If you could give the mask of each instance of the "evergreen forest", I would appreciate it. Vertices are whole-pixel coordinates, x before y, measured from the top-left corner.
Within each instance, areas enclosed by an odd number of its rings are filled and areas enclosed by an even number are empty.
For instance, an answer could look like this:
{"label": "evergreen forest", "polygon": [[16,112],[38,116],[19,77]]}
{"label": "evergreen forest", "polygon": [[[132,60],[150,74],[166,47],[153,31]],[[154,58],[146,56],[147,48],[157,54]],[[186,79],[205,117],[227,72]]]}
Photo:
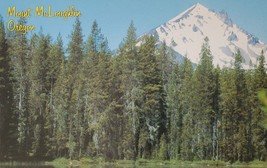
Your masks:
{"label": "evergreen forest", "polygon": [[[70,159],[79,159],[83,157],[94,158],[100,157],[109,160],[136,160],[141,158],[145,159],[178,160],[220,160],[232,162],[238,161],[243,162],[255,160],[265,160],[267,156],[267,133],[263,126],[265,117],[257,97],[257,92],[263,88],[267,88],[265,61],[264,53],[258,56],[258,65],[248,70],[242,68],[243,57],[238,49],[233,56],[234,60],[232,67],[222,68],[213,65],[213,56],[209,48],[209,39],[204,39],[200,55],[200,61],[199,65],[194,65],[186,58],[182,61],[177,61],[174,52],[163,43],[159,45],[153,36],[142,36],[142,43],[138,40],[134,24],[130,23],[127,33],[119,48],[115,53],[110,51],[108,43],[96,21],[88,28],[90,33],[85,37],[78,18],[75,22],[66,49],[60,34],[54,39],[49,35],[41,32],[30,36],[17,32],[10,32],[6,31],[3,19],[0,20],[0,160],[49,160],[62,157]],[[20,19],[18,24],[26,24],[26,19]]]}

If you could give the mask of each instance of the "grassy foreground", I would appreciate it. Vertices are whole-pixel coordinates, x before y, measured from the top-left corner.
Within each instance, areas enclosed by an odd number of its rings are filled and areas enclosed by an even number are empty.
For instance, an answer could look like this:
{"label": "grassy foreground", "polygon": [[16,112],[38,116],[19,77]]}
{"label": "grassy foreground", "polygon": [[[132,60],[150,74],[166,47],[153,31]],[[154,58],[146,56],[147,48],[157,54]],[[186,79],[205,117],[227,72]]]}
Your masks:
{"label": "grassy foreground", "polygon": [[248,163],[244,163],[238,162],[231,164],[227,162],[221,161],[212,161],[208,160],[202,161],[189,161],[171,160],[167,161],[157,160],[150,160],[140,159],[135,162],[130,160],[119,160],[106,162],[104,159],[100,158],[97,159],[83,158],[78,161],[79,160],[70,160],[63,158],[58,158],[51,162],[46,162],[46,165],[51,165],[55,167],[55,168],[76,167],[85,168],[96,167],[103,168],[101,167],[108,168],[120,168],[141,167],[147,167],[145,168],[152,167],[157,167],[172,168],[177,167],[186,168],[190,167],[194,168],[215,167],[231,167],[236,168],[240,167],[245,168],[243,167],[252,168],[266,168],[267,166],[267,162],[257,161],[253,161]]}

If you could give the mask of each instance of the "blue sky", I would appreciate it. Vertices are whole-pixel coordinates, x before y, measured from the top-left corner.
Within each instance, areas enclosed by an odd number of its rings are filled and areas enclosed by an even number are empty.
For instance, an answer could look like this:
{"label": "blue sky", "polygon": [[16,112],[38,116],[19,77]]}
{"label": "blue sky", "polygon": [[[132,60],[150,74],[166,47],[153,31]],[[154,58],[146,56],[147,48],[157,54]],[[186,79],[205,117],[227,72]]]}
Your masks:
{"label": "blue sky", "polygon": [[[91,25],[94,20],[97,21],[103,33],[108,40],[110,49],[112,50],[117,48],[126,34],[130,22],[133,21],[137,29],[137,35],[139,36],[165,22],[174,17],[191,6],[198,2],[207,7],[216,11],[225,10],[233,21],[233,22],[254,35],[267,44],[267,0],[0,0],[0,12],[6,24],[13,17],[7,17],[7,10],[8,6],[16,6],[17,10],[25,10],[31,7],[33,11],[36,6],[44,5],[44,7],[51,6],[53,11],[58,11],[65,10],[70,6],[74,5],[76,10],[81,11],[82,15],[80,19],[82,23],[84,38],[86,40],[90,31]],[[28,25],[36,25],[36,32],[38,33],[42,25],[43,33],[49,33],[55,40],[59,32],[60,32],[65,42],[69,42],[69,36],[72,30],[75,19],[71,18],[65,20],[62,18],[44,18],[32,16],[28,21]]]}

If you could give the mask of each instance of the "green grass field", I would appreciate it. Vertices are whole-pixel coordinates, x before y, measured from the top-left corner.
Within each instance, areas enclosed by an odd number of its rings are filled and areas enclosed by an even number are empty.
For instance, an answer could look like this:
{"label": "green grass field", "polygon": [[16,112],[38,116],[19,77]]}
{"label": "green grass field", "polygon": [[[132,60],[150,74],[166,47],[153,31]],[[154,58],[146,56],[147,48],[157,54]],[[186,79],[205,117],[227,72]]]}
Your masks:
{"label": "green grass field", "polygon": [[55,167],[55,168],[72,167],[89,168],[93,167],[100,168],[128,168],[132,167],[149,168],[160,167],[169,168],[173,168],[177,167],[182,168],[202,168],[211,167],[209,168],[218,167],[229,167],[236,168],[240,167],[245,168],[243,167],[250,168],[266,168],[267,166],[267,162],[257,161],[253,161],[248,163],[244,163],[236,162],[232,164],[222,161],[212,161],[208,160],[198,161],[189,161],[171,160],[167,161],[157,160],[152,160],[140,159],[135,162],[131,160],[119,160],[106,162],[104,159],[100,158],[97,159],[83,158],[78,161],[79,160],[69,160],[64,158],[60,158],[50,162],[46,162],[46,165],[51,165]]}

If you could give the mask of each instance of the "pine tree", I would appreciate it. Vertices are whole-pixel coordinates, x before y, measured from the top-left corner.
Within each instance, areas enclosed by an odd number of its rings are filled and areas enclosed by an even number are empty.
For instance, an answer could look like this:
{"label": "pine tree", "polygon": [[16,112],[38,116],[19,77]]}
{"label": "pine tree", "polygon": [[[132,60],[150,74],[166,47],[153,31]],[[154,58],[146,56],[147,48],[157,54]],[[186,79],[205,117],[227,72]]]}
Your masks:
{"label": "pine tree", "polygon": [[82,61],[83,57],[83,37],[82,32],[81,23],[79,19],[80,18],[77,18],[74,25],[73,32],[72,32],[70,37],[71,39],[68,45],[68,46],[67,50],[69,54],[68,58],[69,62],[78,63],[80,63]]}
{"label": "pine tree", "polygon": [[33,136],[32,143],[32,152],[34,156],[38,159],[44,158],[47,151],[45,144],[45,135],[47,130],[45,127],[46,119],[46,115],[50,115],[47,112],[47,98],[49,93],[50,85],[48,81],[48,74],[47,76],[48,68],[48,60],[50,49],[50,36],[46,36],[41,33],[37,38],[37,42],[36,47],[30,50],[34,50],[33,51],[31,59],[31,63],[29,67],[29,86],[30,84],[29,93],[29,108],[32,132]]}
{"label": "pine tree", "polygon": [[259,92],[263,89],[266,88],[266,76],[265,59],[263,51],[262,51],[260,56],[258,58],[259,62],[258,66],[255,71],[251,72],[250,79],[247,83],[249,83],[247,85],[251,87],[248,90],[250,94],[249,100],[251,100],[247,103],[249,103],[251,110],[251,116],[250,114],[251,122],[251,139],[253,144],[254,158],[258,159],[259,160],[263,160],[265,155],[266,155],[266,149],[264,146],[264,140],[265,132],[263,127],[264,115],[263,111],[260,108],[260,106],[255,94]]}
{"label": "pine tree", "polygon": [[197,154],[200,159],[211,159],[212,155],[213,148],[212,143],[213,127],[215,119],[215,111],[213,101],[215,92],[214,73],[213,75],[214,68],[212,62],[212,56],[210,51],[208,42],[208,38],[205,38],[205,41],[202,47],[200,55],[200,62],[196,69],[195,74],[196,79],[195,84],[195,91],[194,95],[195,99],[194,111],[195,115],[198,119],[196,122],[197,146],[198,149]]}
{"label": "pine tree", "polygon": [[169,154],[172,160],[173,159],[178,159],[180,151],[179,150],[180,145],[179,144],[179,139],[180,135],[179,134],[180,132],[178,131],[179,129],[180,128],[178,122],[177,124],[178,116],[178,111],[179,107],[178,102],[178,95],[179,97],[178,91],[179,93],[178,86],[180,82],[179,69],[179,68],[178,64],[174,64],[172,70],[172,71],[169,75],[169,79],[167,82],[166,92],[167,94],[166,99],[167,111],[166,109],[167,114],[168,122],[167,126],[169,134],[170,144],[170,149]]}
{"label": "pine tree", "polygon": [[261,51],[261,55],[258,58],[259,63],[257,68],[256,70],[255,79],[256,77],[255,82],[255,88],[260,89],[262,89],[266,87],[266,73],[265,62],[266,64],[265,59],[264,53],[265,52]]}
{"label": "pine tree", "polygon": [[[30,137],[31,139],[30,131],[28,105],[28,77],[29,51],[28,41],[25,33],[16,32],[10,36],[10,46],[8,52],[9,53],[12,67],[12,76],[11,80],[13,81],[12,85],[13,91],[14,109],[17,116],[18,122],[18,141],[19,145],[18,150],[18,155],[23,158],[27,157],[30,151]],[[24,25],[26,24],[26,20],[22,18],[18,22],[18,24]]]}
{"label": "pine tree", "polygon": [[4,25],[1,15],[0,18],[0,117],[0,160],[8,159],[13,158],[16,156],[16,152],[17,145],[16,138],[16,123],[17,123],[15,114],[12,108],[13,104],[12,90],[11,75],[10,59],[8,55],[8,42],[6,36]]}
{"label": "pine tree", "polygon": [[139,54],[140,60],[138,67],[140,68],[141,72],[141,84],[144,96],[143,100],[142,111],[142,117],[140,121],[144,131],[143,134],[147,134],[147,137],[139,137],[143,139],[143,142],[139,142],[142,144],[142,148],[144,148],[144,158],[150,158],[152,154],[153,149],[158,142],[160,138],[166,130],[166,106],[165,95],[160,70],[156,59],[155,50],[156,52],[155,38],[151,36],[145,36],[145,42],[140,46],[140,50]]}
{"label": "pine tree", "polygon": [[8,125],[6,122],[8,110],[8,103],[6,100],[7,96],[8,98],[8,92],[7,94],[5,86],[9,83],[8,76],[8,71],[7,66],[9,65],[7,57],[7,46],[4,24],[1,16],[0,19],[0,44],[1,42],[0,49],[0,117],[1,115],[0,122],[0,160],[3,160],[6,154],[5,155],[5,151],[7,151],[6,146],[6,133],[7,129],[6,125]]}
{"label": "pine tree", "polygon": [[55,141],[56,150],[55,157],[69,157],[68,149],[69,147],[69,141],[68,137],[69,137],[68,121],[69,117],[68,110],[69,103],[68,101],[70,96],[68,82],[68,75],[66,71],[65,62],[66,61],[62,60],[60,67],[59,75],[55,84],[54,91],[54,96],[55,94],[54,101],[54,106],[56,126],[55,135],[56,143]]}
{"label": "pine tree", "polygon": [[60,66],[62,62],[63,62],[65,58],[64,54],[63,43],[62,38],[60,33],[57,38],[55,43],[51,45],[51,48],[49,54],[48,60],[49,64],[48,65],[48,77],[50,85],[50,92],[53,87],[59,75],[60,71]]}
{"label": "pine tree", "polygon": [[[88,38],[86,49],[85,61],[88,66],[88,70],[87,77],[91,81],[86,82],[85,91],[88,95],[86,102],[85,112],[88,117],[87,120],[89,131],[87,134],[90,138],[87,143],[89,149],[90,155],[94,156],[98,156],[102,154],[106,158],[112,153],[113,149],[112,142],[109,141],[109,137],[112,130],[108,130],[112,127],[108,125],[112,118],[109,119],[112,109],[111,105],[110,92],[111,81],[110,77],[111,73],[111,55],[109,50],[107,41],[101,33],[101,30],[95,20],[92,26],[91,33]],[[112,147],[109,150],[108,146]]]}
{"label": "pine tree", "polygon": [[245,77],[244,71],[241,66],[242,62],[242,57],[240,52],[239,49],[235,55],[235,70],[234,68],[235,74],[234,74],[235,79],[236,95],[236,104],[235,111],[237,126],[237,137],[236,141],[238,141],[237,148],[237,159],[240,161],[246,161],[250,160],[250,158],[248,148],[250,141],[248,135],[247,135],[249,123],[250,117],[249,119],[249,114],[246,107],[247,101],[246,102],[247,93]]}
{"label": "pine tree", "polygon": [[47,155],[51,157],[55,157],[57,152],[57,137],[56,133],[59,126],[57,119],[58,117],[58,112],[57,114],[55,99],[56,101],[55,86],[57,81],[60,77],[61,66],[62,62],[64,65],[64,54],[63,43],[61,35],[59,34],[55,43],[51,45],[48,55],[47,61],[48,63],[47,76],[47,80],[49,87],[49,92],[47,96],[46,116],[46,121],[45,125],[46,131],[46,141]]}
{"label": "pine tree", "polygon": [[[84,92],[81,90],[82,84],[80,73],[82,62],[84,58],[83,47],[84,49],[83,42],[83,38],[81,26],[81,23],[77,17],[75,24],[73,32],[71,34],[71,41],[69,42],[67,50],[69,55],[68,57],[68,61],[66,65],[66,70],[68,82],[68,89],[69,96],[67,100],[69,104],[67,108],[69,113],[68,116],[68,124],[69,131],[68,129],[69,136],[68,134],[69,140],[68,144],[69,150],[69,159],[78,158],[80,155],[81,143],[82,143],[79,137],[82,137],[82,130],[80,126],[81,118],[83,117],[82,110],[83,107],[81,106],[82,96],[80,93]],[[72,75],[76,73],[78,75]]]}
{"label": "pine tree", "polygon": [[97,81],[97,66],[99,62],[99,50],[97,50],[97,48],[100,44],[99,39],[100,30],[96,21],[94,21],[92,26],[91,29],[91,34],[90,34],[86,43],[85,64],[86,68],[85,70],[87,81],[86,80],[85,90],[86,94],[85,99],[85,112],[86,118],[88,125],[87,124],[88,129],[86,135],[87,139],[86,140],[86,145],[88,149],[87,149],[90,156],[95,156],[99,153],[98,148],[99,150],[98,140],[99,136],[98,135],[98,131],[96,131],[96,128],[100,128],[101,127],[96,125],[98,124],[95,111],[100,111],[95,109],[99,102],[98,101],[96,97],[98,94],[96,93],[97,89],[96,89],[98,84]]}
{"label": "pine tree", "polygon": [[139,122],[141,106],[142,98],[142,92],[140,82],[140,77],[138,76],[139,72],[137,68],[138,58],[138,49],[136,46],[137,40],[136,33],[136,29],[132,21],[127,31],[127,35],[124,40],[121,46],[120,46],[118,58],[121,63],[121,68],[122,73],[120,78],[121,82],[120,90],[122,91],[123,109],[123,117],[125,120],[125,133],[123,137],[123,147],[125,158],[136,160],[137,159],[139,146],[140,123]]}
{"label": "pine tree", "polygon": [[235,96],[236,90],[234,80],[234,70],[224,69],[223,68],[220,79],[221,87],[221,95],[220,108],[222,112],[221,129],[221,133],[219,138],[220,140],[219,146],[220,150],[220,158],[223,160],[231,161],[231,162],[235,161],[235,146],[234,146],[236,141],[234,139],[236,131],[235,131],[237,126],[235,122],[236,119],[234,115],[235,103],[233,100],[235,100]]}
{"label": "pine tree", "polygon": [[221,149],[223,153],[223,158],[232,162],[237,160],[242,161],[247,161],[251,159],[251,152],[250,150],[251,142],[249,134],[250,134],[250,114],[249,109],[247,106],[248,102],[247,101],[247,89],[244,70],[242,68],[242,57],[239,49],[235,54],[235,61],[233,70],[228,70],[227,74],[223,80],[222,85],[222,100],[221,104],[222,108],[222,142]]}
{"label": "pine tree", "polygon": [[177,84],[177,88],[179,95],[178,93],[178,98],[174,99],[178,105],[176,112],[172,118],[174,120],[175,126],[172,130],[177,132],[175,137],[173,137],[176,142],[176,146],[177,150],[178,158],[189,160],[192,160],[194,156],[193,155],[192,151],[195,151],[194,146],[195,146],[193,140],[194,124],[193,126],[194,121],[193,112],[193,98],[193,69],[192,64],[188,58],[186,57],[183,62],[180,66],[179,71],[180,69],[179,76],[181,81]]}
{"label": "pine tree", "polygon": [[[162,123],[161,128],[164,128],[160,131],[163,132],[165,134],[166,142],[168,145],[170,143],[171,119],[171,113],[169,112],[167,104],[168,104],[167,99],[168,86],[169,86],[168,82],[170,79],[170,75],[173,71],[175,63],[175,57],[174,52],[170,47],[169,49],[164,41],[158,48],[156,52],[159,53],[155,56],[157,56],[157,62],[159,70],[159,74],[161,75],[161,79],[163,88],[163,96],[165,99],[165,106],[166,110],[162,114],[161,116],[164,121]],[[169,149],[166,149],[168,154],[165,159],[169,159],[170,155],[170,153]],[[160,138],[159,136],[158,139]]]}
{"label": "pine tree", "polygon": [[217,160],[219,159],[219,138],[221,130],[220,131],[220,126],[222,115],[221,116],[220,104],[221,88],[220,79],[221,71],[219,67],[220,66],[217,66],[214,71],[214,89],[213,100],[212,104],[215,114],[215,116],[213,126],[212,144],[212,159]]}

